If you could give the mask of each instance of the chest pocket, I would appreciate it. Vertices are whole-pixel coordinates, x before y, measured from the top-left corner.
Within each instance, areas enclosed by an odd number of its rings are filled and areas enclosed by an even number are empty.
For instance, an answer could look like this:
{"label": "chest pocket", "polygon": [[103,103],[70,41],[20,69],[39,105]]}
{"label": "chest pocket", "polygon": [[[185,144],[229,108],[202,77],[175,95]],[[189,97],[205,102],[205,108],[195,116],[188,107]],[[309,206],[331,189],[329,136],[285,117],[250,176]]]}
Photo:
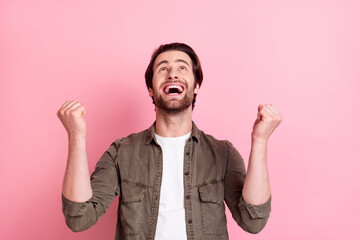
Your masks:
{"label": "chest pocket", "polygon": [[136,235],[140,233],[140,226],[142,225],[144,210],[144,201],[145,187],[134,184],[136,183],[126,182],[123,181],[121,184],[121,213],[122,217],[121,221],[124,227],[125,235]]}
{"label": "chest pocket", "polygon": [[218,235],[227,233],[226,220],[224,200],[224,182],[218,182],[216,183],[210,183],[206,185],[199,187],[199,192],[201,212],[203,233],[210,235]]}

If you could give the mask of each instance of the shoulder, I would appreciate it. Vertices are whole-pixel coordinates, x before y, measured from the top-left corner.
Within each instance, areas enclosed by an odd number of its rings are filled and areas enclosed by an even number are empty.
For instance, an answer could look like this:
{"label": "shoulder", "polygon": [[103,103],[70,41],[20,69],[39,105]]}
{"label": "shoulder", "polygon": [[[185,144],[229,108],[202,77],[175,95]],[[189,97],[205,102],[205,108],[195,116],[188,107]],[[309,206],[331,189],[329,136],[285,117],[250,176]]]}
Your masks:
{"label": "shoulder", "polygon": [[119,148],[121,146],[126,145],[143,144],[141,143],[145,144],[148,136],[149,134],[149,129],[147,129],[140,132],[129,134],[128,136],[116,139],[113,143],[114,144]]}
{"label": "shoulder", "polygon": [[204,147],[208,147],[216,151],[218,151],[226,153],[226,155],[230,155],[235,152],[237,153],[237,151],[236,149],[230,141],[226,139],[219,139],[210,134],[208,134],[201,130],[197,129],[198,133],[199,143],[200,146]]}
{"label": "shoulder", "polygon": [[199,142],[203,141],[204,142],[210,144],[216,145],[219,146],[223,146],[227,147],[228,146],[232,146],[231,142],[229,140],[225,139],[219,139],[210,134],[208,134],[201,130],[198,130]]}
{"label": "shoulder", "polygon": [[147,131],[149,130],[144,130],[142,131],[137,133],[133,133],[125,137],[119,138],[112,142],[110,146],[106,151],[114,160],[118,154],[119,155],[120,150],[122,149],[126,151],[132,149],[130,150],[135,150],[140,148],[145,145],[147,137]]}

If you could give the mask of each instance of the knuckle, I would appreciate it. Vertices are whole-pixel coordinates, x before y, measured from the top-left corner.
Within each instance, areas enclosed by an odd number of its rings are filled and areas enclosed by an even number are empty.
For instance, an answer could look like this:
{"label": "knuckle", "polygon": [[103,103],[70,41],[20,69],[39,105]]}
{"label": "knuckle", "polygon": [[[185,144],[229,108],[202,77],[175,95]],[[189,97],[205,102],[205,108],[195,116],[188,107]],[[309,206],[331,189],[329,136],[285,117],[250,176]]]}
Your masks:
{"label": "knuckle", "polygon": [[271,117],[266,118],[268,119],[268,122],[271,122],[275,120]]}
{"label": "knuckle", "polygon": [[58,115],[63,116],[65,111],[66,110],[62,109],[58,111]]}

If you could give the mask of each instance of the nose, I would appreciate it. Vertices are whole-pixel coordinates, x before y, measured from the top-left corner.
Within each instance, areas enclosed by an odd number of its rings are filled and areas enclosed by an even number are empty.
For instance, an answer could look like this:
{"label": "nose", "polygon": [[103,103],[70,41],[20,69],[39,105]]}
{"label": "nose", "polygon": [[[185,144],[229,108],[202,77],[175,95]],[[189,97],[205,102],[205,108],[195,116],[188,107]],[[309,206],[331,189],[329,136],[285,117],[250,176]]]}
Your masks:
{"label": "nose", "polygon": [[170,70],[169,70],[167,79],[169,80],[174,79],[178,79],[178,77],[175,70],[173,69],[175,68],[170,68]]}

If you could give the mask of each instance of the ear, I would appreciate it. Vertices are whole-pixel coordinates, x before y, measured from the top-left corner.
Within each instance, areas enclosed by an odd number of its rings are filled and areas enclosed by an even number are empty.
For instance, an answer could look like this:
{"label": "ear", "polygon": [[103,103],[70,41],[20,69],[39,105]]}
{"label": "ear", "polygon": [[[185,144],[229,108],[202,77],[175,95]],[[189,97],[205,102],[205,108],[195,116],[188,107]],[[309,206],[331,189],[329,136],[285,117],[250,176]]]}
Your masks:
{"label": "ear", "polygon": [[152,88],[148,88],[149,96],[152,97],[154,96],[153,89]]}
{"label": "ear", "polygon": [[197,83],[194,89],[194,93],[197,94],[198,94],[200,87],[198,83]]}

